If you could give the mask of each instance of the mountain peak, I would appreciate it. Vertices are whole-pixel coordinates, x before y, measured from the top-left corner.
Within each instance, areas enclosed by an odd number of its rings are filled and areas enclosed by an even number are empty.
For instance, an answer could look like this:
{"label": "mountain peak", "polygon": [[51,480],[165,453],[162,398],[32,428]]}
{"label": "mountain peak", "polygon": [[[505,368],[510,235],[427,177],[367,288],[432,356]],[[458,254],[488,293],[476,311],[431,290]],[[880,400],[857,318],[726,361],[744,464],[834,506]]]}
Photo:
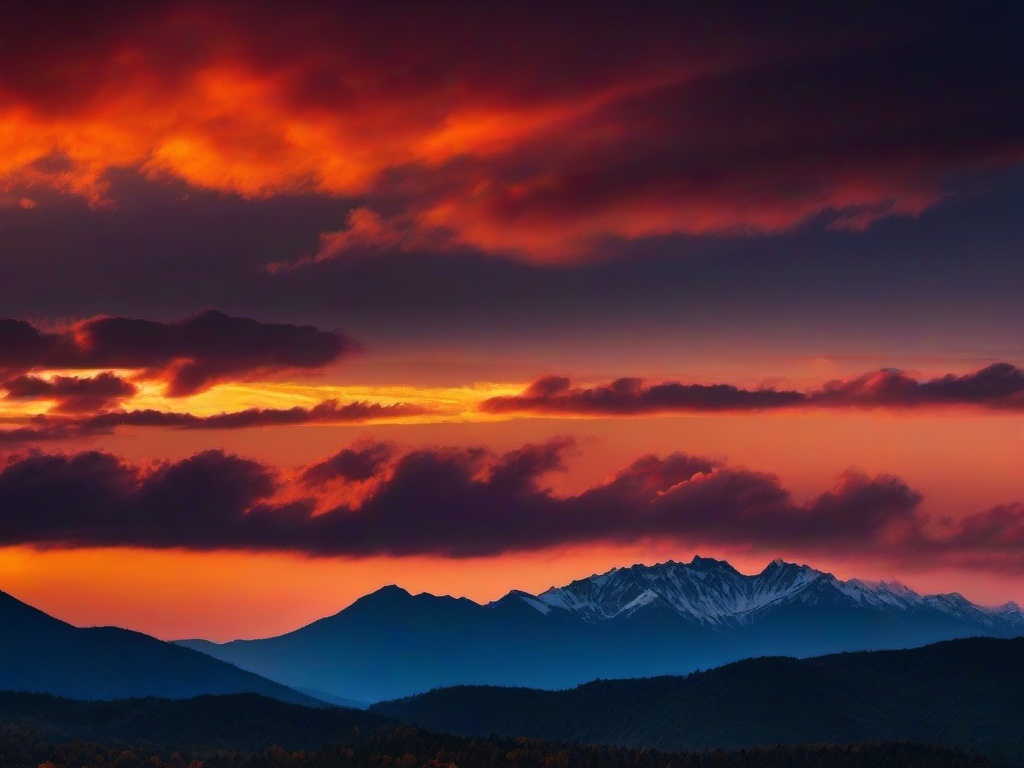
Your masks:
{"label": "mountain peak", "polygon": [[[729,565],[727,561],[721,560],[711,557],[703,557],[695,554],[688,565],[695,566],[720,565],[724,564]],[[676,564],[671,559],[666,564]]]}
{"label": "mountain peak", "polygon": [[776,557],[767,564],[761,573],[765,573],[783,570],[806,571],[813,571],[817,573],[822,573],[806,564],[801,564],[787,561],[780,557]]}
{"label": "mountain peak", "polygon": [[412,595],[409,591],[395,584],[390,584],[382,587],[370,594],[383,596],[388,595],[399,596],[403,596],[407,597]]}
{"label": "mountain peak", "polygon": [[[357,599],[350,607],[399,603],[412,598],[411,593],[405,589],[394,584],[390,584],[382,587]],[[344,614],[347,608],[340,612]]]}

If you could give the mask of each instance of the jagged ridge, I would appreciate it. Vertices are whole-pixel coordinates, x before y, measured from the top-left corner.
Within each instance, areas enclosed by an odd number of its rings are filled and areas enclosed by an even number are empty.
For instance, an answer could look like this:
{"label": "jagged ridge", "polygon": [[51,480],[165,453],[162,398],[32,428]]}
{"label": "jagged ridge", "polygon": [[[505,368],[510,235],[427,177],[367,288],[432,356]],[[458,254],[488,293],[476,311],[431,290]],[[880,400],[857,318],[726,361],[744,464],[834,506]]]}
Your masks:
{"label": "jagged ridge", "polygon": [[993,627],[1000,625],[1024,627],[1024,612],[1013,602],[994,608],[975,605],[958,593],[923,596],[896,581],[873,583],[857,579],[841,580],[829,573],[777,559],[756,575],[743,575],[727,562],[710,558],[696,557],[689,563],[670,561],[652,566],[635,565],[574,581],[565,587],[554,587],[536,596],[521,592],[509,593],[542,613],[564,611],[590,622],[625,619],[642,610],[667,610],[696,623],[712,626],[740,626],[754,622],[763,612],[787,603],[815,604],[821,602],[843,603],[893,612],[916,610],[931,611]]}

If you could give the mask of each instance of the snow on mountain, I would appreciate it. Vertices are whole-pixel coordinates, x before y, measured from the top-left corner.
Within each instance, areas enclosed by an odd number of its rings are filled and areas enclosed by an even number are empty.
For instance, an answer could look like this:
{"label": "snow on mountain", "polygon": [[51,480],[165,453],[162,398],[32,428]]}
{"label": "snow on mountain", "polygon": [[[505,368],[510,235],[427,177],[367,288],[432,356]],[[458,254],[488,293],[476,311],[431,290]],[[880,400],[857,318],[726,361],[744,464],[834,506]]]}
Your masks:
{"label": "snow on mountain", "polygon": [[933,612],[986,626],[1004,625],[1024,627],[1024,612],[1013,602],[994,609],[975,605],[959,594],[923,596],[896,581],[869,582],[857,579],[844,581],[809,566],[774,560],[758,575],[743,575],[727,562],[709,558],[695,557],[689,564],[670,561],[652,566],[638,565],[620,568],[575,581],[564,587],[554,587],[536,596],[521,592],[510,593],[542,613],[564,612],[592,623],[625,619],[644,610],[660,609],[670,611],[694,623],[720,628],[750,624],[774,608],[791,604],[814,604],[824,601],[853,607],[874,608],[888,613]]}

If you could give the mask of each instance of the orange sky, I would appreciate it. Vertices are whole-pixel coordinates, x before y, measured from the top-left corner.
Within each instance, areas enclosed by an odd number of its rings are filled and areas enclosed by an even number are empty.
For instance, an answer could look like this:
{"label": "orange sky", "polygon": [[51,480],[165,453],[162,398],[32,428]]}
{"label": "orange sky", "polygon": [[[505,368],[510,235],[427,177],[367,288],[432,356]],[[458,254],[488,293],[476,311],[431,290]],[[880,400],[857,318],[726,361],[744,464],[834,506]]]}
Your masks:
{"label": "orange sky", "polygon": [[[958,589],[979,602],[1024,601],[1024,568],[1008,567],[1024,516],[1024,378],[1020,209],[1024,136],[1016,105],[1024,82],[1016,30],[996,3],[928,19],[892,2],[861,16],[837,5],[793,14],[699,4],[545,6],[540,14],[514,3],[406,3],[399,14],[383,4],[164,1],[84,4],[57,13],[24,3],[0,25],[0,301],[8,314],[0,318],[0,493],[7,469],[103,451],[125,498],[173,463],[220,448],[271,490],[245,498],[244,517],[269,499],[283,519],[326,516],[332,490],[299,488],[303,469],[356,442],[391,441],[395,458],[416,447],[481,448],[475,471],[486,477],[508,452],[566,435],[576,440],[520,471],[528,492],[559,501],[604,484],[645,454],[708,456],[716,461],[658,495],[725,467],[760,479],[800,512],[851,467],[898,487],[933,528],[1000,509],[1004,527],[971,539],[977,567],[957,569],[870,550],[763,551],[750,546],[700,548],[751,572],[779,554],[848,576],[901,578],[920,590]],[[227,534],[229,551],[157,550],[169,540],[129,539],[132,546],[72,549],[62,525],[31,529],[31,519],[85,511],[1,509],[0,588],[78,624],[116,623],[167,637],[255,638],[325,616],[384,583],[487,600],[515,587],[534,591],[616,565],[691,557],[697,550],[684,543],[572,544],[487,556],[308,557],[298,552],[256,555]],[[561,376],[584,401],[626,379],[724,387],[755,399],[769,389],[797,397],[779,408],[580,416],[579,409],[480,408],[490,398],[513,398]],[[855,394],[838,405],[800,399],[838,379]],[[398,459],[357,482],[386,485]],[[335,491],[355,505],[360,490]]]}

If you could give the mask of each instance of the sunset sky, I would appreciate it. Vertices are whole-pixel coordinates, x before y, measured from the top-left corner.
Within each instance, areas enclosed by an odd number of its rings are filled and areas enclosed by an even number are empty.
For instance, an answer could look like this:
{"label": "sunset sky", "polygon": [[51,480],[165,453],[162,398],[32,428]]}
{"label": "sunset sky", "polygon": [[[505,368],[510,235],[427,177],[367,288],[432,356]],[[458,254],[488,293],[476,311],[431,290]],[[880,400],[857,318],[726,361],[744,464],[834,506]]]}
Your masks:
{"label": "sunset sky", "polygon": [[77,625],[118,624],[166,638],[268,637],[334,612],[384,584],[490,601],[513,588],[537,591],[619,565],[720,556],[749,574],[777,555],[849,577],[898,579],[921,592],[957,591],[985,605],[1024,599],[1024,4],[1013,2],[386,3],[170,2],[20,5],[0,26],[0,589]]}

